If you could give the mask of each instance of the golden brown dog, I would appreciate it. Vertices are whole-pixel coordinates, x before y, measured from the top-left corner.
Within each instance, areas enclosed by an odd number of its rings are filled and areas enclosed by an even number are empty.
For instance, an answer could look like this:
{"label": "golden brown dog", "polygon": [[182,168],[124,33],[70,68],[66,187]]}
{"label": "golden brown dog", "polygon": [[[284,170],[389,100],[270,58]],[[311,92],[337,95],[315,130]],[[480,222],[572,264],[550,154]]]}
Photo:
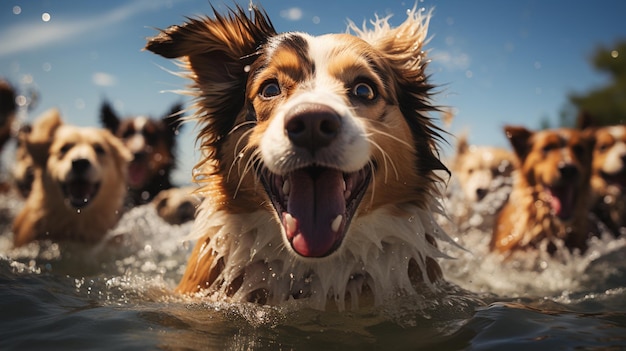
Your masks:
{"label": "golden brown dog", "polygon": [[616,125],[591,129],[596,140],[593,154],[592,173],[591,182],[593,211],[598,217],[615,235],[619,235],[626,225],[626,125]]}
{"label": "golden brown dog", "polygon": [[317,37],[298,32],[278,34],[264,12],[255,8],[250,15],[240,7],[226,15],[193,19],[181,25],[170,27],[148,41],[146,49],[168,58],[179,58],[193,84],[190,91],[196,98],[197,118],[203,127],[199,137],[205,158],[196,172],[206,197],[194,222],[193,236],[199,238],[177,290],[182,293],[200,293],[218,299],[276,304],[294,298],[307,298],[313,307],[323,308],[333,300],[341,310],[348,299],[356,307],[362,294],[373,298],[376,304],[399,294],[415,294],[417,289],[439,282],[442,274],[436,259],[440,254],[435,239],[449,239],[432,218],[439,207],[436,171],[445,169],[437,156],[437,131],[427,114],[434,109],[430,101],[432,87],[424,70],[428,60],[423,48],[429,17],[414,9],[397,29],[389,27],[388,18],[379,18],[372,29],[350,27],[355,34],[330,34]]}
{"label": "golden brown dog", "polygon": [[196,193],[197,187],[195,186],[187,186],[189,187],[172,188],[160,191],[152,202],[156,209],[159,216],[169,224],[179,225],[194,219],[197,209],[202,201],[202,197]]}
{"label": "golden brown dog", "polygon": [[456,177],[461,187],[465,199],[470,203],[480,202],[493,189],[494,181],[500,177],[510,177],[515,168],[516,159],[513,153],[502,148],[488,146],[470,145],[465,136],[461,136],[458,140],[455,157],[451,166],[453,177]]}
{"label": "golden brown dog", "polygon": [[505,132],[514,149],[519,161],[519,171],[514,181],[512,193],[497,218],[491,243],[491,249],[501,252],[537,246],[544,239],[549,240],[548,251],[555,250],[554,239],[561,239],[567,248],[585,250],[590,228],[588,219],[589,203],[589,183],[591,171],[591,158],[593,139],[581,131],[573,129],[558,129],[538,131],[531,131],[523,127],[506,126]]}
{"label": "golden brown dog", "polygon": [[104,129],[82,128],[64,124],[57,109],[51,109],[38,118],[26,140],[26,147],[33,160],[34,166],[34,179],[32,188],[23,208],[14,221],[13,228],[15,245],[20,246],[34,240],[48,239],[57,241],[68,240],[93,243],[101,239],[107,231],[115,225],[120,217],[123,200],[126,192],[126,184],[125,180],[127,164],[131,156],[120,140]]}

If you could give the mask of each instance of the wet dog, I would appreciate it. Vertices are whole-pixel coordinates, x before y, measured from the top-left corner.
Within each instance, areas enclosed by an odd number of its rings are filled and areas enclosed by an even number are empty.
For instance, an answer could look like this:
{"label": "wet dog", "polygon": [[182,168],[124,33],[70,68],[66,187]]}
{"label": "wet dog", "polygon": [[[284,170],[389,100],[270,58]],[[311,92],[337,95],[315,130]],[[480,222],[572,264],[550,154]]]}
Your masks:
{"label": "wet dog", "polygon": [[593,211],[598,217],[615,235],[620,235],[626,225],[626,125],[616,125],[615,126],[601,127],[591,129],[596,140],[593,153],[592,174],[591,180]]}
{"label": "wet dog", "polygon": [[516,161],[514,154],[506,149],[488,146],[470,145],[465,137],[460,137],[457,144],[456,153],[451,168],[453,175],[457,180],[463,192],[464,198],[470,203],[476,203],[482,201],[493,189],[496,180],[501,177],[509,178],[514,170]]}
{"label": "wet dog", "polygon": [[17,109],[16,98],[16,94],[14,88],[6,81],[0,78],[0,151],[1,153],[6,142],[12,137],[12,127]]}
{"label": "wet dog", "polygon": [[152,202],[156,208],[158,215],[169,224],[179,225],[194,219],[197,210],[202,200],[201,196],[196,194],[197,186],[189,186],[187,187],[174,188],[163,190],[154,198]]}
{"label": "wet dog", "polygon": [[34,163],[32,157],[28,151],[27,146],[27,141],[33,127],[29,124],[23,124],[19,129],[16,136],[15,160],[12,169],[13,179],[15,186],[19,193],[23,198],[27,198],[32,188],[32,184],[34,180]]}
{"label": "wet dog", "polygon": [[557,129],[538,131],[531,131],[523,127],[507,126],[505,131],[518,159],[519,170],[513,184],[513,189],[507,202],[497,217],[491,243],[492,250],[502,252],[539,246],[544,239],[548,241],[547,250],[552,253],[558,246],[555,240],[560,240],[567,248],[585,251],[590,230],[590,225],[588,217],[593,138],[580,130],[570,129]]}
{"label": "wet dog", "polygon": [[35,240],[49,239],[55,241],[68,240],[89,243],[96,243],[118,222],[126,190],[126,172],[131,156],[120,140],[104,129],[82,128],[64,124],[57,109],[50,109],[36,120],[25,141],[27,151],[32,157],[34,168],[34,179],[31,190],[21,211],[13,221],[14,245],[19,246]]}
{"label": "wet dog", "polygon": [[266,14],[256,7],[249,15],[240,7],[226,15],[215,13],[213,18],[203,17],[167,28],[148,41],[146,49],[168,58],[178,58],[192,81],[190,94],[195,96],[196,117],[202,128],[199,138],[205,158],[196,171],[196,180],[202,184],[205,197],[194,223],[192,237],[199,238],[177,290],[183,293],[197,293],[219,299],[275,304],[291,299],[307,298],[313,307],[324,309],[328,300],[342,310],[347,300],[358,307],[360,297],[370,296],[376,304],[400,294],[416,294],[417,289],[438,284],[443,276],[436,259],[440,255],[435,239],[449,239],[432,217],[439,208],[439,171],[446,170],[438,157],[439,134],[429,115],[433,87],[424,71],[428,61],[424,47],[429,16],[413,9],[401,25],[391,29],[387,18],[378,18],[371,29],[349,26],[354,34],[335,34],[313,36],[299,32],[277,34]]}
{"label": "wet dog", "polygon": [[175,157],[176,138],[183,118],[181,113],[182,105],[176,104],[160,119],[156,119],[145,116],[136,116],[124,118],[120,118],[107,101],[102,104],[100,117],[102,124],[114,134],[120,138],[133,155],[133,159],[129,165],[128,178],[129,190],[127,200],[127,207],[148,203],[162,190],[172,188],[171,173],[175,166]]}
{"label": "wet dog", "polygon": [[[455,155],[452,160],[450,166],[452,173],[453,184],[450,188],[448,211],[451,217],[456,223],[460,230],[467,230],[470,226],[487,230],[492,228],[496,213],[500,210],[506,201],[511,190],[512,175],[516,167],[517,160],[512,152],[502,148],[469,144],[466,135],[462,134],[458,139]],[[460,192],[456,191],[460,188]]]}

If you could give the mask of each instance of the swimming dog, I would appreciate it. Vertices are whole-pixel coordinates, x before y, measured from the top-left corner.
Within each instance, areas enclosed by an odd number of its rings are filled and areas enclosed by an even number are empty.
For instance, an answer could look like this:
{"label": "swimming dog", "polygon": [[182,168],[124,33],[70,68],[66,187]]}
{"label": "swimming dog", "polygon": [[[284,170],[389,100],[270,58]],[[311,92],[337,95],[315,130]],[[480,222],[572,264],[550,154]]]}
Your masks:
{"label": "swimming dog", "polygon": [[82,128],[63,123],[59,111],[51,108],[35,121],[25,141],[27,150],[33,159],[34,176],[31,190],[20,213],[16,217],[13,224],[14,244],[20,246],[35,240],[49,239],[55,241],[69,240],[87,243],[94,243],[100,240],[119,220],[126,189],[125,176],[131,155],[118,138],[114,137],[109,131],[97,128]]}
{"label": "swimming dog", "polygon": [[310,35],[299,32],[277,33],[264,11],[254,7],[249,15],[240,7],[224,15],[201,17],[167,28],[148,40],[146,49],[167,58],[178,59],[192,81],[190,94],[195,96],[196,118],[202,127],[199,136],[204,158],[196,170],[196,180],[201,183],[204,200],[195,219],[192,236],[198,239],[177,291],[228,300],[278,304],[286,300],[306,298],[314,308],[325,308],[328,301],[343,309],[347,300],[358,307],[360,297],[370,296],[376,304],[400,294],[416,294],[416,290],[443,281],[437,258],[443,256],[437,247],[437,239],[450,240],[432,218],[440,209],[440,171],[448,171],[438,158],[439,131],[428,114],[436,109],[431,102],[434,87],[425,71],[428,60],[424,48],[429,16],[414,8],[402,24],[392,29],[386,17],[375,20],[372,29],[350,25],[351,34]]}
{"label": "swimming dog", "polygon": [[160,119],[156,119],[145,116],[136,116],[124,118],[120,118],[109,103],[105,101],[101,106],[100,119],[104,127],[108,129],[115,135],[122,139],[127,148],[131,151],[133,158],[129,166],[128,177],[129,189],[126,202],[128,207],[148,203],[162,190],[172,188],[171,173],[175,166],[175,157],[176,137],[180,129],[182,120],[182,105],[176,104]]}
{"label": "swimming dog", "polygon": [[613,126],[599,127],[591,129],[596,141],[593,153],[592,172],[591,180],[593,212],[597,215],[599,220],[603,223],[616,235],[620,235],[626,226],[626,125],[615,125]]}
{"label": "swimming dog", "polygon": [[491,244],[492,250],[504,253],[517,249],[537,247],[543,239],[550,241],[546,248],[553,253],[557,246],[554,240],[561,240],[567,248],[585,251],[591,226],[588,219],[589,205],[589,196],[593,138],[580,130],[563,128],[538,131],[533,131],[517,126],[505,126],[505,133],[511,144],[518,159],[519,168],[518,173],[513,182],[513,188],[508,200],[498,215],[494,228]]}

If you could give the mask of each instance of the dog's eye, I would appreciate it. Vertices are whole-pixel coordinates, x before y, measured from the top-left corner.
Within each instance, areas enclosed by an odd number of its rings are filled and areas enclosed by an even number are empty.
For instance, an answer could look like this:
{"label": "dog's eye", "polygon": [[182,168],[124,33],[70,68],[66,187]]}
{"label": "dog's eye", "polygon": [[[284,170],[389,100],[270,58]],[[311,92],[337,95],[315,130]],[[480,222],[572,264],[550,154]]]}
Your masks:
{"label": "dog's eye", "polygon": [[598,146],[598,150],[601,152],[605,152],[610,146],[610,144],[608,143],[603,143]]}
{"label": "dog's eye", "polygon": [[356,84],[355,85],[352,89],[352,94],[356,97],[365,100],[370,101],[375,99],[376,97],[376,93],[372,86],[366,83],[362,82]]}
{"label": "dog's eye", "polygon": [[545,154],[549,153],[551,151],[556,149],[557,147],[557,145],[555,144],[548,144],[544,146],[543,145],[542,152]]}
{"label": "dog's eye", "polygon": [[73,146],[73,144],[71,143],[67,143],[63,145],[59,150],[60,153],[63,154],[67,153]]}
{"label": "dog's eye", "polygon": [[259,94],[262,98],[268,99],[272,98],[281,94],[281,90],[280,87],[277,82],[273,81],[269,81],[265,83],[264,83]]}
{"label": "dog's eye", "polygon": [[105,153],[105,151],[102,145],[98,144],[95,144],[93,148],[97,155],[104,155]]}
{"label": "dog's eye", "polygon": [[157,133],[153,131],[143,130],[142,133],[148,145],[154,145],[157,143],[158,139]]}

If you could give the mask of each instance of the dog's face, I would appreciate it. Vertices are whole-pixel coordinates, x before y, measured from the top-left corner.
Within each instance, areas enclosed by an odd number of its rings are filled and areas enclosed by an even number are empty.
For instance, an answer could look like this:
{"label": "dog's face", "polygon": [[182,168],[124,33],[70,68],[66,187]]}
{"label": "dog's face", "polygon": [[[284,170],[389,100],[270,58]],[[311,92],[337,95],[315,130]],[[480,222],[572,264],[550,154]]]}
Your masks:
{"label": "dog's face", "polygon": [[596,140],[593,155],[593,175],[592,184],[595,190],[600,193],[606,193],[609,187],[613,187],[622,194],[626,188],[626,126],[622,125],[598,128],[594,133]]}
{"label": "dog's face", "polygon": [[521,127],[505,127],[506,134],[511,142],[520,161],[521,177],[528,185],[538,191],[539,199],[549,206],[555,216],[564,221],[571,220],[580,206],[577,200],[587,192],[590,174],[593,139],[581,131],[572,129],[556,129],[533,132]]}
{"label": "dog's face", "polygon": [[426,63],[421,47],[425,38],[421,20],[363,38],[345,34],[332,34],[316,37],[297,32],[276,34],[262,11],[256,10],[254,20],[247,18],[242,9],[233,17],[192,21],[182,26],[173,26],[148,42],[147,49],[169,58],[181,57],[193,73],[200,119],[205,126],[200,136],[206,156],[201,175],[208,181],[207,191],[223,209],[232,212],[253,212],[263,208],[271,213],[278,225],[285,245],[300,258],[326,257],[340,250],[352,222],[376,209],[387,206],[392,213],[401,213],[401,204],[411,203],[423,206],[429,202],[434,190],[434,169],[445,169],[436,156],[435,145],[436,132],[428,117],[430,87],[423,70]]}
{"label": "dog's face", "polygon": [[34,179],[34,175],[33,160],[28,151],[26,143],[27,143],[28,137],[32,129],[31,125],[25,123],[18,131],[16,138],[17,141],[15,155],[15,162],[12,169],[13,177],[15,180],[16,185],[21,195],[26,198],[30,193]]}
{"label": "dog's face", "polygon": [[110,104],[104,102],[101,108],[101,121],[105,127],[122,140],[133,156],[132,160],[129,166],[128,182],[132,188],[141,189],[145,187],[147,183],[157,175],[165,175],[174,164],[174,154],[175,138],[181,121],[179,113],[183,106],[177,104],[161,119],[156,119],[145,116],[139,116],[124,118],[119,117]]}
{"label": "dog's face", "polygon": [[100,189],[110,189],[113,185],[124,181],[127,162],[131,159],[128,151],[115,136],[106,130],[94,128],[86,128],[63,124],[57,112],[53,111],[44,116],[33,125],[33,130],[30,134],[27,146],[36,166],[38,165],[44,169],[45,176],[62,195],[67,205],[73,208],[80,209],[88,206],[98,197],[102,198],[108,195]]}
{"label": "dog's face", "polygon": [[480,202],[492,189],[494,180],[499,177],[510,177],[514,169],[515,158],[511,152],[499,148],[483,146],[469,145],[464,140],[460,140],[457,146],[457,153],[453,167],[453,175],[457,177],[461,186],[464,196],[469,202]]}

